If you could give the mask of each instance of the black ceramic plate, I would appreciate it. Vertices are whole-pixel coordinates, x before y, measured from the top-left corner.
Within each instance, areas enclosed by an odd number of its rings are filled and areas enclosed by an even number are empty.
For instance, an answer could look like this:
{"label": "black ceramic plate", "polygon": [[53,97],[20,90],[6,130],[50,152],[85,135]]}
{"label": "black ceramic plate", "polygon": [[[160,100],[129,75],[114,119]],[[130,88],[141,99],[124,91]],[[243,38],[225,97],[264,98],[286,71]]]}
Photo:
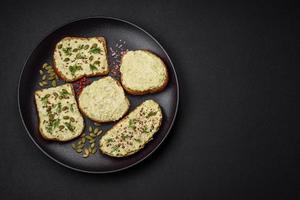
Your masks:
{"label": "black ceramic plate", "polygon": [[[161,144],[168,134],[173,124],[176,115],[179,99],[178,81],[174,67],[168,55],[162,47],[152,36],[142,29],[135,25],[126,21],[118,19],[105,17],[93,17],[72,22],[61,27],[54,31],[41,41],[31,54],[26,63],[20,76],[18,92],[18,98],[20,114],[27,131],[30,137],[43,153],[58,163],[69,168],[83,172],[98,173],[105,173],[117,171],[125,169],[138,163],[150,155]],[[118,53],[122,50],[146,49],[151,51],[160,56],[167,65],[170,79],[166,89],[159,93],[140,96],[127,95],[131,103],[130,107],[130,111],[147,99],[154,99],[161,105],[163,112],[163,121],[159,131],[154,136],[153,140],[148,143],[145,148],[133,155],[123,158],[112,158],[104,155],[97,151],[95,155],[85,158],[73,150],[71,145],[76,139],[66,143],[50,142],[43,139],[38,132],[38,121],[36,109],[34,102],[34,91],[42,88],[37,84],[42,80],[39,71],[44,62],[52,64],[52,54],[55,44],[61,39],[67,36],[79,36],[83,37],[104,36],[107,40],[109,60],[110,66],[114,66],[119,60]],[[103,133],[107,130],[112,127],[113,123],[101,125]],[[86,131],[90,125],[94,126],[92,121],[85,117]],[[88,78],[92,81],[102,77]],[[63,84],[63,81],[59,81],[58,84]],[[117,75],[111,73],[110,75]]]}

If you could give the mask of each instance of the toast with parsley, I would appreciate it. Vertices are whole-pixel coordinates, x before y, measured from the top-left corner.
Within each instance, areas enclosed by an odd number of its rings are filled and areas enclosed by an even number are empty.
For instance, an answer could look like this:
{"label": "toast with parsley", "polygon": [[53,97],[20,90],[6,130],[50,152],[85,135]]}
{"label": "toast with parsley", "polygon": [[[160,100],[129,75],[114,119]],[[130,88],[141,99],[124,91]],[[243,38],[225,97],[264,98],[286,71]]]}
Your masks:
{"label": "toast with parsley", "polygon": [[88,38],[80,37],[65,37],[60,41],[56,44],[53,56],[53,62],[54,68],[59,77],[64,80],[68,82],[76,81],[77,80],[84,76],[90,77],[100,75],[105,75],[109,73],[107,53],[106,41],[104,37],[92,37]]}
{"label": "toast with parsley", "polygon": [[50,140],[61,141],[68,141],[73,139],[79,136],[82,132],[84,128],[84,121],[82,116],[79,111],[75,97],[73,88],[71,84],[66,84],[52,88],[37,90],[35,93],[35,101],[37,109],[39,121],[39,131],[41,135],[44,139]]}

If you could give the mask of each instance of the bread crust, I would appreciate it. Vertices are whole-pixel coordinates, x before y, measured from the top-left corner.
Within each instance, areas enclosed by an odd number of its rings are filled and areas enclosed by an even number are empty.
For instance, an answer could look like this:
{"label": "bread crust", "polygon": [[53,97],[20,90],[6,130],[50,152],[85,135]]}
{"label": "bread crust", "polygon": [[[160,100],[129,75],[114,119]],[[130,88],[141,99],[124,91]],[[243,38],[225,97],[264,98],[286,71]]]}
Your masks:
{"label": "bread crust", "polygon": [[[93,77],[97,76],[106,75],[109,73],[109,67],[108,67],[106,71],[102,72],[98,72],[94,74],[88,75],[83,75],[76,77],[72,78],[74,79],[69,79],[63,75],[56,65],[56,63],[54,57],[54,56],[52,58],[52,65],[54,69],[54,70],[59,77],[63,80],[67,82],[73,82],[78,80],[84,77]],[[107,65],[109,66],[108,63],[108,53],[106,39],[103,37],[89,37],[92,38],[96,38],[101,44],[102,42],[105,50],[105,54],[107,59]],[[67,36],[69,37],[65,37],[61,40],[66,39],[79,39],[83,40],[90,39],[85,37],[81,37]],[[54,50],[52,55],[54,55],[54,54],[56,51],[58,43],[55,46]]]}
{"label": "bread crust", "polygon": [[[89,116],[88,115],[84,110],[85,109],[82,109],[79,103],[79,98],[82,93],[80,93],[78,97],[78,107],[81,113],[87,117],[88,118],[95,122],[100,123],[106,123],[115,122],[119,120],[125,115],[128,113],[130,106],[130,102],[126,95],[125,96],[126,101],[128,106],[126,111],[124,113],[119,119],[115,120],[104,120],[102,121]],[[116,81],[117,85],[123,89],[122,86],[119,81],[113,78]],[[105,78],[104,76],[103,78]]]}
{"label": "bread crust", "polygon": [[[39,132],[43,139],[50,141],[63,142],[67,142],[75,139],[79,137],[82,133],[85,127],[85,123],[83,121],[83,125],[82,130],[80,130],[78,135],[68,140],[60,140],[56,138],[50,138],[46,136],[46,135],[41,128],[41,121],[39,115],[40,114],[37,114],[38,122],[39,126],[38,124],[39,129],[38,127]],[[72,96],[73,95],[74,95],[75,101],[77,105],[77,107],[79,107],[77,102],[73,86],[71,83],[65,83],[71,87]],[[36,103],[36,99],[35,99],[34,103],[36,107],[37,112],[39,113],[40,111]],[[36,90],[34,94],[35,98],[36,97],[36,93],[39,91],[43,91],[45,89],[40,89],[42,90]],[[57,87],[59,87],[58,85]]]}
{"label": "bread crust", "polygon": [[[128,93],[134,95],[143,95],[151,93],[157,93],[163,91],[166,87],[169,81],[168,69],[163,61],[159,56],[152,52],[148,50],[140,50],[146,52],[146,53],[150,53],[157,57],[163,64],[164,67],[166,71],[166,76],[164,81],[162,85],[159,87],[141,91],[142,90],[133,90],[127,87],[126,86],[123,81],[123,75],[121,72],[121,77],[120,77],[122,85],[124,89]],[[127,54],[126,53],[122,55],[121,60],[121,65],[123,61],[123,57]]]}
{"label": "bread crust", "polygon": [[[99,150],[104,154],[113,157],[119,158],[123,157],[127,157],[139,151],[145,147],[145,145],[153,139],[153,135],[158,132],[160,128],[162,123],[163,115],[162,110],[160,106],[155,100],[151,99],[153,101],[159,105],[158,108],[162,114],[162,117],[160,118],[158,128],[156,132],[154,133],[153,133],[152,137],[151,137],[146,141],[145,142],[142,146],[134,151],[131,151],[129,152],[125,155],[120,156],[111,154],[108,152],[103,151],[100,145],[101,138],[107,133],[110,129],[104,134],[101,137],[99,141]],[[121,123],[126,119],[128,118],[129,114],[137,109],[142,106],[142,105],[145,101],[142,103],[129,113],[118,122],[114,125],[113,125],[111,129],[113,129],[117,124]]]}

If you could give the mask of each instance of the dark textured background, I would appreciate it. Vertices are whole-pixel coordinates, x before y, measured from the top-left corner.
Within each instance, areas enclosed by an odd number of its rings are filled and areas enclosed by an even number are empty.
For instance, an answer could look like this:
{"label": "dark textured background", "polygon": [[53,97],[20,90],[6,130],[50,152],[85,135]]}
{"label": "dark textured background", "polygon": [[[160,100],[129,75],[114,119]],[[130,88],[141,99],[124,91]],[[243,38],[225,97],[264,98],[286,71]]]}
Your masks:
{"label": "dark textured background", "polygon": [[[89,1],[17,1],[1,2],[0,9],[1,52],[0,57],[1,68],[0,75],[0,113],[1,132],[0,147],[0,199],[83,199],[87,197],[91,199],[284,199],[300,199],[299,162],[300,155],[299,146],[299,100],[300,83],[299,72],[299,7],[284,1],[280,3],[261,3],[253,1],[249,3],[225,3],[190,1],[133,1],[129,0]],[[105,175],[93,175],[76,172],[60,166],[42,154],[34,145],[27,135],[20,119],[17,106],[17,90],[18,78],[25,61],[38,42],[53,29],[74,19],[96,15],[103,15],[123,18],[143,27],[157,38],[165,48],[173,60],[181,85],[181,98],[179,114],[174,127],[164,144],[149,158],[140,164],[126,171]]]}

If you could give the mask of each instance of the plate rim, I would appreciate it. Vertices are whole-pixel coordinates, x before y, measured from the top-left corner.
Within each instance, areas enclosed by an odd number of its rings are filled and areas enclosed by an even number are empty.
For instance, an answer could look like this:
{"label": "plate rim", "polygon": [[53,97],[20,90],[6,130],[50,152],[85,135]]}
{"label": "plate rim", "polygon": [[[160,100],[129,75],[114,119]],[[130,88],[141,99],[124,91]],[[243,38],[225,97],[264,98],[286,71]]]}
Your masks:
{"label": "plate rim", "polygon": [[[169,134],[173,126],[176,119],[178,110],[180,97],[179,92],[180,92],[179,87],[179,83],[176,71],[173,63],[170,57],[166,51],[160,43],[148,32],[136,24],[126,20],[115,17],[107,16],[92,16],[88,17],[84,17],[75,19],[67,22],[61,25],[56,26],[43,37],[39,40],[25,60],[25,62],[22,68],[20,75],[19,75],[17,91],[18,109],[21,120],[27,134],[35,145],[39,148],[39,150],[49,158],[60,165],[72,170],[79,172],[93,174],[107,174],[122,171],[132,167],[140,163],[154,153],[164,141]],[[102,171],[88,170],[77,168],[69,165],[58,160],[44,150],[35,140],[31,135],[24,121],[20,105],[20,87],[23,73],[30,57],[35,50],[48,36],[52,34],[56,31],[70,24],[85,20],[89,20],[90,19],[106,19],[113,20],[125,23],[130,25],[138,29],[147,35],[155,42],[156,42],[165,54],[167,58],[170,62],[172,68],[174,72],[175,80],[177,86],[176,91],[177,92],[176,99],[177,100],[174,114],[170,125],[161,141],[145,156],[139,160],[127,166],[118,169]]]}

